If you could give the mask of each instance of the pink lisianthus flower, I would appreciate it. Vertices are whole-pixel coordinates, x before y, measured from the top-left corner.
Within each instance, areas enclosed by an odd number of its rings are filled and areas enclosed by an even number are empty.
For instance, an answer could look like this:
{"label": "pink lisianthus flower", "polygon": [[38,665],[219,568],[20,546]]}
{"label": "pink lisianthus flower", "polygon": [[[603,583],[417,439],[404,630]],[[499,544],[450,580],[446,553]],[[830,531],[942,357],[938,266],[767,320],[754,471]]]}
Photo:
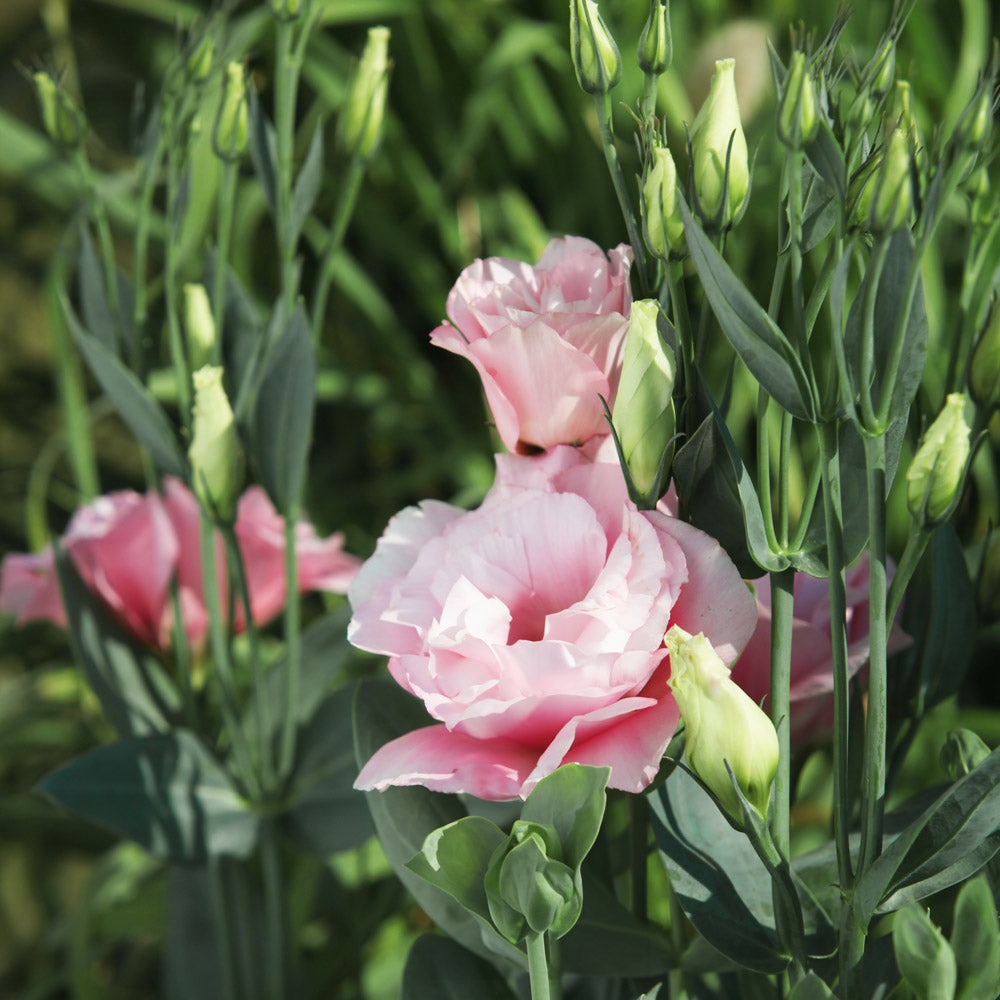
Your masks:
{"label": "pink lisianthus flower", "polygon": [[[833,728],[833,674],[828,581],[797,572],[793,587],[793,624],[791,662],[791,704],[790,737],[793,748],[827,739]],[[757,627],[732,670],[731,678],[757,702],[766,706],[770,689],[771,623],[771,599],[769,577],[754,581],[759,614]],[[861,674],[869,659],[869,614],[868,557],[866,553],[846,573],[848,670],[851,677]],[[889,655],[905,648],[911,641],[896,621],[891,627],[888,639]],[[890,582],[893,570],[891,565],[887,567]]]}
{"label": "pink lisianthus flower", "polygon": [[389,656],[389,670],[400,686],[422,700],[435,723],[385,744],[363,767],[355,787],[381,790],[394,785],[420,785],[442,792],[467,792],[486,799],[524,798],[541,778],[568,762],[611,767],[610,787],[638,792],[653,779],[678,720],[678,708],[667,683],[670,667],[662,637],[672,623],[706,635],[729,664],[753,631],[757,613],[751,593],[718,543],[699,530],[661,512],[641,512],[628,500],[618,465],[574,459],[577,449],[561,448],[538,460],[505,455],[496,485],[479,509],[469,512],[431,500],[397,513],[348,592],[354,615],[347,635],[357,647]]}
{"label": "pink lisianthus flower", "polygon": [[569,236],[552,240],[536,265],[500,258],[479,259],[464,270],[448,296],[447,310],[450,320],[432,331],[431,342],[469,359],[479,372],[499,435],[509,450],[525,453],[562,444],[580,444],[609,432],[600,396],[612,406],[618,384],[631,304],[629,277],[632,250],[623,244],[606,254],[590,240]]}
{"label": "pink lisianthus flower", "polygon": [[[193,493],[177,479],[166,478],[163,495],[125,490],[104,495],[75,513],[61,541],[85,584],[98,595],[132,636],[159,649],[170,647],[173,621],[169,595],[171,579],[176,578],[187,640],[195,651],[202,649],[208,628],[201,568],[198,505]],[[252,614],[257,623],[265,622],[280,612],[285,600],[283,522],[260,487],[250,487],[239,500],[235,529],[247,574]],[[34,555],[9,554],[0,568],[0,610],[14,613],[18,625],[45,618],[64,628],[67,623],[55,572],[52,546]],[[324,590],[344,594],[361,561],[343,551],[339,534],[322,540],[304,520],[297,525],[300,591]],[[217,539],[217,557],[220,579],[226,585],[222,542]],[[237,601],[236,627],[245,628],[243,609]]]}

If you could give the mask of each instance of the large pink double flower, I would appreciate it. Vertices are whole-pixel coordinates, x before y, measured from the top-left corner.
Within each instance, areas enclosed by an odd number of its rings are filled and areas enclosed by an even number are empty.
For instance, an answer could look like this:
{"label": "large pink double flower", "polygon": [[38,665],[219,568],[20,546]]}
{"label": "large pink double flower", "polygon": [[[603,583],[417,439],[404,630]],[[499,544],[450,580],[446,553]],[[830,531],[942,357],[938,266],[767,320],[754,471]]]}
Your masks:
{"label": "large pink double flower", "polygon": [[597,245],[581,237],[569,236],[552,240],[535,266],[501,257],[477,260],[463,271],[447,299],[449,320],[431,333],[431,342],[469,359],[479,372],[499,435],[510,451],[528,453],[562,444],[580,444],[609,432],[600,397],[613,404],[619,377],[631,303],[629,276],[632,250],[623,244],[606,255]]}
{"label": "large pink double flower", "polygon": [[[85,583],[106,603],[124,627],[140,640],[161,649],[171,645],[172,615],[169,595],[170,581],[175,575],[187,638],[196,651],[203,645],[208,626],[200,559],[198,503],[190,490],[177,479],[166,478],[163,495],[126,490],[107,494],[77,511],[61,541]],[[248,580],[251,608],[255,622],[266,622],[280,611],[285,601],[284,523],[261,488],[252,486],[240,498],[235,528]],[[5,557],[0,574],[0,610],[14,613],[19,624],[46,618],[65,628],[66,618],[54,569],[52,550],[50,546],[36,555],[12,554]],[[300,591],[321,590],[344,593],[361,562],[342,550],[342,537],[337,534],[321,540],[309,523],[302,521],[296,526]],[[242,609],[237,602],[237,628],[246,627]],[[218,555],[220,578],[225,579],[220,539]]]}
{"label": "large pink double flower", "polygon": [[707,635],[728,664],[754,631],[755,601],[730,560],[712,537],[662,512],[640,512],[628,499],[616,464],[589,462],[574,448],[559,448],[537,459],[498,455],[498,480],[481,507],[471,513],[431,500],[397,514],[348,591],[354,613],[348,636],[358,647],[388,656],[391,675],[407,690],[422,700],[436,724],[409,733],[382,747],[361,771],[356,786],[367,790],[414,784],[445,792],[467,792],[489,800],[525,796],[537,781],[567,761],[611,767],[610,787],[636,792],[651,782],[678,721],[678,709],[667,683],[670,668],[662,637],[671,623]]}

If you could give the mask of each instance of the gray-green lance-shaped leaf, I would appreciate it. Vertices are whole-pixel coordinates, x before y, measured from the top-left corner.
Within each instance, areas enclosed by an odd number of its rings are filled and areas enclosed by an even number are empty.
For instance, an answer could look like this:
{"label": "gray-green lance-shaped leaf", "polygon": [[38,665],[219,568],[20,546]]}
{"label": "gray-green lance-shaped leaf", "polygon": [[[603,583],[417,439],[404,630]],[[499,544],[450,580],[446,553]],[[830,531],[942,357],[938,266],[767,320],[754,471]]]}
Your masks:
{"label": "gray-green lance-shaped leaf", "polygon": [[320,857],[362,845],[373,833],[370,815],[363,794],[352,787],[358,772],[353,752],[352,721],[354,690],[346,687],[334,692],[325,699],[300,731],[296,744],[297,752],[287,810],[282,817],[283,829],[299,844]]}
{"label": "gray-green lance-shaped leaf", "polygon": [[809,381],[801,361],[785,335],[728,265],[694,219],[681,198],[680,207],[685,223],[685,233],[692,260],[696,267],[708,300],[724,333],[737,353],[760,384],[779,405],[794,416],[810,421],[815,420],[815,406]]}
{"label": "gray-green lance-shaped leaf", "polygon": [[993,895],[987,877],[981,874],[963,885],[956,900],[950,941],[955,954],[958,970],[957,1000],[993,1000],[1000,995],[1000,927]]}
{"label": "gray-green lance-shaped leaf", "polygon": [[180,694],[151,650],[128,635],[103,604],[84,583],[66,550],[56,545],[55,562],[74,656],[111,723],[122,737],[139,736],[170,730],[175,723],[180,708]]}
{"label": "gray-green lance-shaped leaf", "polygon": [[486,920],[491,920],[484,881],[490,860],[496,850],[508,840],[507,835],[495,824],[481,816],[466,816],[428,834],[419,853],[408,862],[406,867],[424,880],[448,893],[464,908]]}
{"label": "gray-green lance-shaped leaf", "polygon": [[468,1000],[473,997],[477,1000],[515,1000],[515,996],[494,967],[453,940],[442,936],[427,934],[415,941],[409,952],[403,974],[401,1000]]}
{"label": "gray-green lance-shaped leaf", "polygon": [[77,258],[77,272],[81,317],[85,328],[111,352],[117,353],[116,319],[111,310],[108,298],[105,275],[88,227],[81,224],[79,250]]}
{"label": "gray-green lance-shaped leaf", "polygon": [[[873,326],[873,384],[871,390],[873,402],[877,408],[884,385],[897,324],[907,303],[906,297],[908,280],[915,258],[915,248],[910,230],[904,227],[892,236],[876,293]],[[890,419],[905,419],[922,379],[927,349],[928,323],[922,282],[918,275],[906,325],[889,414]],[[849,373],[853,380],[855,393],[861,390],[859,383],[866,291],[870,281],[875,280],[874,271],[869,271],[863,280],[847,317],[844,343]]]}
{"label": "gray-green lance-shaped leaf", "polygon": [[276,212],[277,202],[277,139],[275,130],[261,106],[254,87],[248,89],[249,97],[250,144],[249,149],[255,173],[272,215]]}
{"label": "gray-green lance-shaped leaf", "polygon": [[248,857],[256,843],[259,819],[237,791],[228,775],[192,731],[177,728],[173,732],[125,740],[99,748],[73,760],[45,778],[40,789],[53,800],[139,844],[157,857],[181,863],[202,863],[209,857],[225,856]]}
{"label": "gray-green lance-shaped leaf", "polygon": [[184,479],[187,474],[187,464],[179,447],[175,431],[163,410],[139,379],[131,372],[105,344],[83,328],[67,300],[63,299],[63,310],[70,329],[91,373],[129,429],[148,450],[161,471]]}
{"label": "gray-green lance-shaped leaf", "polygon": [[995,750],[984,762],[963,778],[955,782],[889,845],[860,879],[856,888],[854,902],[859,923],[866,927],[872,914],[890,912],[906,904],[963,881],[981,868],[1000,848],[1000,750]]}
{"label": "gray-green lance-shaped leaf", "polygon": [[286,516],[297,515],[303,489],[307,459],[311,440],[316,381],[316,365],[309,326],[300,306],[272,343],[267,354],[253,405],[250,452],[261,482],[280,513]]}
{"label": "gray-green lance-shaped leaf", "polygon": [[290,239],[297,240],[316,200],[322,176],[323,158],[323,132],[321,123],[316,127],[307,153],[293,187],[291,205],[291,232]]}
{"label": "gray-green lance-shaped leaf", "polygon": [[815,136],[805,147],[805,152],[811,166],[834,192],[837,204],[843,204],[846,191],[846,169],[845,158],[829,124],[820,117],[819,127]]}
{"label": "gray-green lance-shaped leaf", "polygon": [[957,968],[955,955],[949,943],[931,921],[926,911],[913,902],[899,911],[893,924],[893,946],[900,974],[919,1000],[953,1000],[957,981]]}
{"label": "gray-green lance-shaped leaf", "polygon": [[834,1000],[835,995],[821,978],[813,972],[808,972],[795,986],[788,995],[788,1000]]}

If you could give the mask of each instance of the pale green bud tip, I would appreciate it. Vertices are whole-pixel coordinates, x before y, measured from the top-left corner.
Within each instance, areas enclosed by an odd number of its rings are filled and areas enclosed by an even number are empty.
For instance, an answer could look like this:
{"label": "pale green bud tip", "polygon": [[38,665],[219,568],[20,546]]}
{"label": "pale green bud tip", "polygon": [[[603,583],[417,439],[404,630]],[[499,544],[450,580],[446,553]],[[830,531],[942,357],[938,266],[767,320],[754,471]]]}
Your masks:
{"label": "pale green bud tip", "polygon": [[222,383],[223,371],[222,367],[204,366],[193,373],[194,399],[192,440],[188,451],[194,491],[207,510],[219,521],[231,521],[235,513],[236,503],[243,481],[243,457],[237,434],[234,415]]}
{"label": "pale green bud tip", "polygon": [[652,159],[642,186],[642,204],[645,239],[650,252],[665,261],[672,255],[678,257],[687,252],[683,220],[680,212],[676,165],[668,148],[656,146],[652,152]]}
{"label": "pale green bud tip", "polygon": [[47,72],[39,71],[33,74],[44,128],[51,139],[62,146],[73,147],[79,142],[83,132],[83,116],[81,111],[58,83]]}
{"label": "pale green bud tip", "polygon": [[778,767],[779,749],[776,731],[767,715],[729,676],[729,671],[704,634],[691,635],[675,624],[666,633],[664,643],[670,655],[670,684],[686,728],[686,752],[690,768],[717,797],[731,817],[739,821],[742,817],[739,800],[726,769],[728,763],[744,796],[763,817],[767,812],[771,785]]}
{"label": "pale green bud tip", "polygon": [[[731,225],[740,211],[748,192],[750,179],[748,151],[742,127],[735,83],[735,59],[718,60],[708,96],[698,113],[691,129],[692,165],[695,189],[701,210],[708,219],[722,214],[722,227]],[[727,156],[728,160],[728,187],[724,206],[723,193],[726,186]]]}
{"label": "pale green bud tip", "polygon": [[806,63],[805,54],[801,51],[795,51],[792,55],[778,109],[778,134],[781,141],[790,146],[796,146],[808,143],[814,138],[819,127],[819,120],[817,116],[815,85]]}
{"label": "pale green bud tip", "polygon": [[982,86],[973,98],[965,112],[960,126],[962,143],[971,151],[977,150],[983,146],[988,136],[993,121],[993,86],[991,80],[989,86]]}
{"label": "pale green bud tip", "polygon": [[206,33],[200,37],[191,50],[187,59],[187,70],[192,80],[200,82],[206,79],[210,71],[215,53],[215,44],[212,35]]}
{"label": "pale green bud tip", "polygon": [[221,102],[216,120],[213,139],[217,155],[224,158],[234,158],[239,156],[246,150],[248,139],[248,115],[245,73],[243,64],[237,61],[232,61],[227,65]]}
{"label": "pale green bud tip", "polygon": [[891,39],[887,39],[871,62],[871,88],[876,97],[886,94],[893,82],[895,66],[895,42]]}
{"label": "pale green bud tip", "polygon": [[579,84],[585,92],[597,94],[607,93],[619,82],[621,74],[621,60],[617,45],[601,17],[597,4],[592,0],[570,0],[570,43],[572,59]]}
{"label": "pale green bud tip", "polygon": [[906,133],[900,128],[894,128],[887,142],[884,158],[877,178],[869,215],[870,228],[875,232],[887,232],[897,230],[908,223],[912,201],[912,187],[910,173],[910,148]]}
{"label": "pale green bud tip", "polygon": [[391,65],[388,54],[390,28],[383,26],[369,28],[366,44],[349,88],[341,119],[339,136],[342,147],[351,155],[366,158],[373,154],[381,137]]}
{"label": "pale green bud tip", "polygon": [[944,408],[925,433],[923,440],[907,472],[907,502],[915,517],[927,522],[937,521],[945,514],[955,498],[962,483],[964,470],[970,451],[970,430],[964,418],[965,394],[953,393],[947,396]]}
{"label": "pale green bud tip", "polygon": [[192,370],[200,368],[208,363],[211,358],[215,339],[215,326],[208,295],[204,286],[196,283],[184,284],[184,312],[189,364]]}
{"label": "pale green bud tip", "polygon": [[612,420],[633,483],[637,492],[653,502],[662,494],[666,484],[660,481],[660,469],[665,469],[664,454],[670,446],[675,429],[675,417],[672,396],[675,373],[675,361],[672,353],[659,335],[657,324],[659,307],[656,300],[638,300],[632,304],[621,377],[615,401]]}
{"label": "pale green bud tip", "polygon": [[280,20],[290,21],[296,19],[302,11],[303,4],[303,0],[269,0],[269,4],[275,16]]}
{"label": "pale green bud tip", "polygon": [[638,61],[641,69],[648,75],[659,75],[666,71],[672,60],[672,39],[669,15],[669,0],[651,0],[649,15],[640,37],[638,49]]}

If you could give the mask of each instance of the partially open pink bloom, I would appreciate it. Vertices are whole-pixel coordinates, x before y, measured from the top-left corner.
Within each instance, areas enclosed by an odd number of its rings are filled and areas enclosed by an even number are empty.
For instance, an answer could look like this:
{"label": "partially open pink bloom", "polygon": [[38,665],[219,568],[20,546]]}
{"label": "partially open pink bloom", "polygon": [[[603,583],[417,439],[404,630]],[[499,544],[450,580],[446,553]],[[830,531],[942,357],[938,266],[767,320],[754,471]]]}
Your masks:
{"label": "partially open pink bloom", "polygon": [[[828,738],[833,726],[833,675],[828,581],[796,573],[793,590],[793,626],[791,664],[791,704],[790,737],[793,746],[800,746]],[[769,577],[754,581],[758,602],[759,618],[756,630],[732,669],[731,678],[757,702],[766,705],[770,688],[771,622],[771,600]],[[848,672],[853,678],[869,660],[869,614],[868,557],[866,553],[846,573]],[[911,640],[895,622],[888,637],[889,654],[907,647]]]}
{"label": "partially open pink bloom", "polygon": [[[176,578],[180,604],[189,643],[197,651],[204,643],[208,627],[201,568],[198,504],[191,491],[178,480],[166,478],[163,495],[120,490],[101,497],[76,512],[61,541],[84,582],[104,601],[124,627],[137,638],[160,649],[170,646],[173,620],[169,597],[171,579]],[[264,623],[281,611],[285,597],[283,522],[260,487],[251,487],[240,498],[235,528],[247,574],[251,607],[255,622]],[[11,554],[4,559],[0,574],[0,610],[13,612],[19,625],[44,617],[65,628],[66,618],[59,592],[51,546],[36,555]],[[321,590],[344,593],[361,562],[342,550],[342,536],[319,539],[311,525],[303,521],[297,527],[300,591]],[[220,579],[225,583],[222,543],[217,539],[217,557]],[[241,605],[237,604],[236,628],[246,627]]]}
{"label": "partially open pink bloom", "polygon": [[536,265],[500,258],[478,259],[463,271],[448,297],[447,310],[450,320],[431,332],[431,342],[469,359],[479,372],[500,438],[511,451],[528,452],[561,444],[578,444],[609,432],[600,397],[613,404],[619,378],[631,304],[629,277],[631,250],[623,244],[607,254],[589,240],[570,236],[552,240]]}
{"label": "partially open pink bloom", "polygon": [[728,557],[711,537],[662,512],[640,512],[627,498],[618,465],[575,458],[576,449],[564,448],[537,459],[506,456],[498,483],[478,510],[468,512],[433,500],[397,513],[348,592],[354,612],[348,636],[357,647],[390,656],[389,670],[401,686],[422,700],[436,724],[403,735],[381,748],[363,768],[355,786],[382,790],[393,785],[421,785],[444,792],[466,792],[488,799],[524,797],[539,780],[567,761],[611,767],[610,787],[638,792],[652,780],[679,718],[668,684],[669,661],[662,638],[673,622],[706,635],[729,664],[753,631],[756,615],[753,598]]}

